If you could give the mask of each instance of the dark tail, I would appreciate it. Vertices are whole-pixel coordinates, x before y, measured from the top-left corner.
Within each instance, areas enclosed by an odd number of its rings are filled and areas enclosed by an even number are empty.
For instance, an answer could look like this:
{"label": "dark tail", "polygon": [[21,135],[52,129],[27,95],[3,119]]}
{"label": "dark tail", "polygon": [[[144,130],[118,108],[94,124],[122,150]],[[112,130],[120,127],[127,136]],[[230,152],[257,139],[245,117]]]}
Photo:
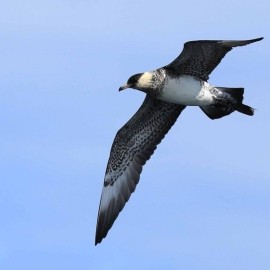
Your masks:
{"label": "dark tail", "polygon": [[254,109],[251,107],[247,105],[243,104],[237,104],[235,109],[239,112],[240,112],[247,115],[252,116],[254,115]]}
{"label": "dark tail", "polygon": [[244,91],[244,88],[233,88],[219,87],[215,87],[216,89],[220,91],[217,95],[216,97],[213,97],[216,102],[216,104],[208,106],[202,106],[200,107],[207,116],[212,119],[217,119],[230,114],[235,110],[242,113],[250,116],[254,115],[254,109],[244,104],[242,104]]}

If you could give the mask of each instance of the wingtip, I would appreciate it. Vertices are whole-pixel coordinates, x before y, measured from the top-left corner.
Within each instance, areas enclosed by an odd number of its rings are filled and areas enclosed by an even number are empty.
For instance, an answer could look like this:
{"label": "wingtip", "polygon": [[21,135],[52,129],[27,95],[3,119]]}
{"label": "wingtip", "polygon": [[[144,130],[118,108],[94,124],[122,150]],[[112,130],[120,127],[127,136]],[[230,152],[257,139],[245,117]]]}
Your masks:
{"label": "wingtip", "polygon": [[95,241],[95,246],[100,243],[102,242],[103,238],[105,238],[108,232],[108,230],[104,232],[103,226],[100,224],[103,224],[103,216],[99,213],[97,224],[96,230]]}
{"label": "wingtip", "polygon": [[262,40],[264,38],[262,37],[253,39],[245,40],[235,40],[221,41],[222,45],[226,47],[232,48],[236,47],[243,46],[257,42]]}
{"label": "wingtip", "polygon": [[95,241],[95,246],[97,246],[100,242],[101,244],[101,239],[100,241],[96,240]]}
{"label": "wingtip", "polygon": [[257,38],[252,40],[251,41],[255,42],[260,41],[264,39],[264,37],[259,37],[261,38]]}
{"label": "wingtip", "polygon": [[97,234],[95,237],[95,246],[97,246],[97,244],[101,243],[98,241]]}
{"label": "wingtip", "polygon": [[245,45],[246,45],[260,41],[264,39],[264,37],[260,37],[258,38],[247,40],[246,39],[246,44],[242,44]]}
{"label": "wingtip", "polygon": [[95,246],[96,246],[101,243],[103,239],[105,236],[104,237],[99,233],[97,231],[95,238]]}
{"label": "wingtip", "polygon": [[100,212],[100,206],[99,209],[98,215],[96,228],[95,241],[95,246],[100,243],[101,243],[102,239],[106,236],[106,234],[104,235],[103,229],[101,228],[103,228],[102,224],[104,223],[104,216],[102,212],[101,210]]}

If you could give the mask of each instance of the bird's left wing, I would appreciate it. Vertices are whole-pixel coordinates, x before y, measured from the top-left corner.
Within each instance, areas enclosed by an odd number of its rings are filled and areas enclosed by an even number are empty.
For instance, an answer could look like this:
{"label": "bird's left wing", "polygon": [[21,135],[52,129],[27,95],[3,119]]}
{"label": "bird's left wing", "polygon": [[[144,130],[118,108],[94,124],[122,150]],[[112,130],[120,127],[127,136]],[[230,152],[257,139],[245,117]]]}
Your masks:
{"label": "bird's left wing", "polygon": [[119,213],[123,208],[138,183],[143,166],[153,153],[157,146],[159,144],[176,120],[185,106],[162,102],[147,95],[143,103],[139,109],[135,114],[117,133],[112,146],[109,159],[106,170],[104,184],[101,197],[97,222],[95,244],[100,243],[107,234],[109,230],[112,226]]}
{"label": "bird's left wing", "polygon": [[171,63],[163,68],[168,69],[172,69],[180,74],[185,74],[195,76],[203,80],[207,81],[210,73],[212,72],[221,61],[224,56],[231,50],[235,47],[248,45],[248,44],[262,40],[263,38],[259,38],[248,40],[207,40],[189,41],[184,44],[184,48],[180,55]]}

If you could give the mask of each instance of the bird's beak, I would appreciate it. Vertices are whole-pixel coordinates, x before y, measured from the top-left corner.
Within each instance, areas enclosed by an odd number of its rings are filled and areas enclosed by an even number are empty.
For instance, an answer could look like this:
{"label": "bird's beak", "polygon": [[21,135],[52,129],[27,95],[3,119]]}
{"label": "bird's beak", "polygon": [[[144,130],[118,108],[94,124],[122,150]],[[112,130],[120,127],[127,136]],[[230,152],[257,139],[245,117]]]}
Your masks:
{"label": "bird's beak", "polygon": [[119,91],[121,91],[130,87],[130,85],[126,84],[125,84],[119,88]]}

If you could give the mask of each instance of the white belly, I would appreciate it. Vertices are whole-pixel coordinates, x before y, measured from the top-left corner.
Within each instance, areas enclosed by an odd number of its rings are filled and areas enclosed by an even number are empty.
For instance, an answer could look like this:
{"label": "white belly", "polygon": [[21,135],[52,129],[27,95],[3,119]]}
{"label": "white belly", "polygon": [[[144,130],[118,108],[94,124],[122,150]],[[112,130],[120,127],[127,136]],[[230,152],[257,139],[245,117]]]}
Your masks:
{"label": "white belly", "polygon": [[178,104],[184,105],[195,106],[209,105],[213,102],[212,96],[208,90],[213,87],[206,82],[195,79],[192,76],[184,75],[178,78],[166,78],[165,80],[163,92],[159,99],[163,101]]}

